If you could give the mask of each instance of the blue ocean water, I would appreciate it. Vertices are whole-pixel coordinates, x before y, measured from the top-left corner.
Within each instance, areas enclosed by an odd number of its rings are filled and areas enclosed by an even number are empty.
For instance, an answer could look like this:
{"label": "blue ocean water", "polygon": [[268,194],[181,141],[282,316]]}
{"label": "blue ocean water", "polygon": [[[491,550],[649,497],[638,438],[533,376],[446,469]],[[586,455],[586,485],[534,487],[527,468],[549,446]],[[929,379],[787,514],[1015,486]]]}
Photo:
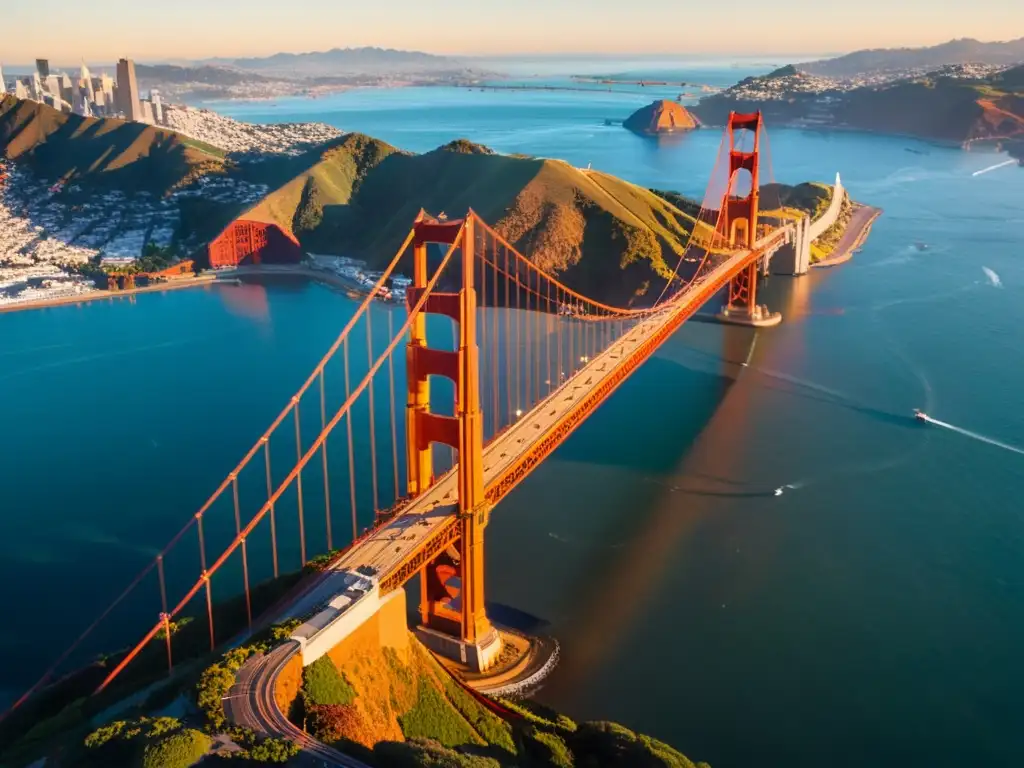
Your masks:
{"label": "blue ocean water", "polygon": [[[885,209],[863,251],[848,264],[798,279],[772,277],[763,296],[786,317],[781,327],[759,332],[690,323],[494,513],[489,532],[489,598],[543,617],[563,645],[560,665],[538,697],[580,719],[612,719],[649,733],[714,766],[1019,765],[1024,759],[1017,692],[1024,686],[1024,583],[1019,566],[1024,530],[1018,490],[1024,478],[1024,420],[1018,402],[1024,383],[1018,331],[1024,321],[1024,172],[1014,166],[974,175],[1004,158],[891,137],[770,128],[771,174],[778,181],[832,180],[838,171],[854,198]],[[282,407],[353,310],[347,299],[318,285],[274,284],[262,288],[187,290],[114,302],[0,315],[0,399],[9,404],[4,431],[6,489],[0,543],[7,613],[80,627],[189,516]],[[604,121],[621,119],[652,98],[645,88],[623,93],[497,91],[433,88],[354,91],[322,99],[214,105],[230,115],[253,121],[321,120],[420,152],[462,136],[505,152],[523,152],[595,167],[652,187],[702,194],[721,138],[708,129],[668,142],[643,140]],[[55,641],[11,627],[0,635],[4,657],[24,660],[1,676],[15,689],[59,649]],[[947,425],[920,426],[909,417],[916,406]]]}

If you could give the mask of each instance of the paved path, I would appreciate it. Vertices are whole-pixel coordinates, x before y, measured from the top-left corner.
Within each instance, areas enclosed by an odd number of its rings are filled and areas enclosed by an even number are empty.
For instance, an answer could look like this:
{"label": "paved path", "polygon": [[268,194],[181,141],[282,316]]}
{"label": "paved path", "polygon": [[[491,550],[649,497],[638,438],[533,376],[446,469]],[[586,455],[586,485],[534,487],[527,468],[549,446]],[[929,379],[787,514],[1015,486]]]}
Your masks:
{"label": "paved path", "polygon": [[815,268],[825,268],[839,265],[848,261],[863,244],[867,237],[874,222],[882,213],[880,209],[867,206],[860,206],[854,212],[849,223],[832,254],[828,258],[810,265]]}
{"label": "paved path", "polygon": [[278,708],[274,694],[277,678],[289,660],[299,652],[299,644],[292,641],[280,645],[267,654],[251,658],[240,670],[235,684],[224,701],[225,711],[228,720],[264,735],[288,739],[299,745],[302,751],[295,764],[309,767],[338,766],[345,768],[370,768],[365,763],[350,757],[315,740],[288,720]]}

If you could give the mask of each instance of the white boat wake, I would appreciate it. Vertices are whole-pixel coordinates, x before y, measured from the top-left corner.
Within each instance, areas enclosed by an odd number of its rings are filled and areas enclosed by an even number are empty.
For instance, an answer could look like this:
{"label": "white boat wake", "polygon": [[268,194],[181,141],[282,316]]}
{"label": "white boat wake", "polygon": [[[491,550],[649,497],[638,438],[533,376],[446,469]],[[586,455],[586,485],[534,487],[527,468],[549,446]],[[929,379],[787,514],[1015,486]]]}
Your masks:
{"label": "white boat wake", "polygon": [[786,489],[793,490],[797,490],[805,487],[806,483],[803,481],[791,484],[787,484],[775,489],[774,495],[777,497],[783,495]]}
{"label": "white boat wake", "polygon": [[1000,276],[993,270],[987,267],[983,266],[982,269],[993,287],[1003,287]]}
{"label": "white boat wake", "polygon": [[990,172],[1016,163],[1018,162],[1014,158],[1009,160],[993,165],[974,172],[972,176],[976,177]]}
{"label": "white boat wake", "polygon": [[936,419],[926,415],[922,415],[925,422],[960,434],[970,438],[1017,454],[1024,455],[1024,449],[997,440],[956,426]]}

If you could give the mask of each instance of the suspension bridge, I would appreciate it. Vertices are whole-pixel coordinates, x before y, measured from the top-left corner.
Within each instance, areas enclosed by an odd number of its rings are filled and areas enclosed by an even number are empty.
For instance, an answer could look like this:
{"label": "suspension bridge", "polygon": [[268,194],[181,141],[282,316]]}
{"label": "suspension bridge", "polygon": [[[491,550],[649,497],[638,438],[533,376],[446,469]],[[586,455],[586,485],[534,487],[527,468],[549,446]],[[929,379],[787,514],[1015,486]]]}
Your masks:
{"label": "suspension bridge", "polygon": [[[420,578],[419,621],[432,648],[481,671],[499,654],[501,641],[485,610],[485,531],[492,511],[688,319],[719,294],[725,296],[724,319],[755,324],[766,316],[756,302],[758,278],[781,248],[792,245],[800,227],[781,218],[760,218],[760,176],[766,136],[760,113],[730,115],[715,171],[686,249],[657,299],[642,307],[609,306],[572,289],[518,250],[472,210],[459,220],[440,220],[420,212],[398,252],[298,392],[198,511],[111,605],[12,708],[17,708],[88,647],[87,639],[128,605],[152,604],[153,622],[133,647],[113,658],[98,681],[97,692],[112,686],[133,665],[152,669],[158,661],[169,670],[190,657],[180,627],[185,616],[196,616],[207,652],[269,620],[328,607],[321,598],[342,575],[363,574],[382,600]],[[329,551],[325,572],[271,598],[259,586]],[[409,264],[413,275],[405,310],[389,309],[373,297]],[[273,671],[298,653],[309,653],[310,632],[293,640]],[[679,270],[684,264],[697,263],[685,277]],[[230,617],[223,604],[234,597]]]}

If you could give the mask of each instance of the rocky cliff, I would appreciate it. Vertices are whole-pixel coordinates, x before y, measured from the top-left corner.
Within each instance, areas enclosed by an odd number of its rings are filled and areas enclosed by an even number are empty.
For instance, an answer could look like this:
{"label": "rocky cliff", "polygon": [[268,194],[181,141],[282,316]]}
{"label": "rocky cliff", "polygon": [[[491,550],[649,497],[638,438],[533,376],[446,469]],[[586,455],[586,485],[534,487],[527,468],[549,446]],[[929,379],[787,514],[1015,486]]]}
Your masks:
{"label": "rocky cliff", "polygon": [[660,100],[638,110],[623,123],[624,127],[642,135],[654,135],[690,131],[699,127],[699,123],[689,111],[678,103],[666,100]]}

